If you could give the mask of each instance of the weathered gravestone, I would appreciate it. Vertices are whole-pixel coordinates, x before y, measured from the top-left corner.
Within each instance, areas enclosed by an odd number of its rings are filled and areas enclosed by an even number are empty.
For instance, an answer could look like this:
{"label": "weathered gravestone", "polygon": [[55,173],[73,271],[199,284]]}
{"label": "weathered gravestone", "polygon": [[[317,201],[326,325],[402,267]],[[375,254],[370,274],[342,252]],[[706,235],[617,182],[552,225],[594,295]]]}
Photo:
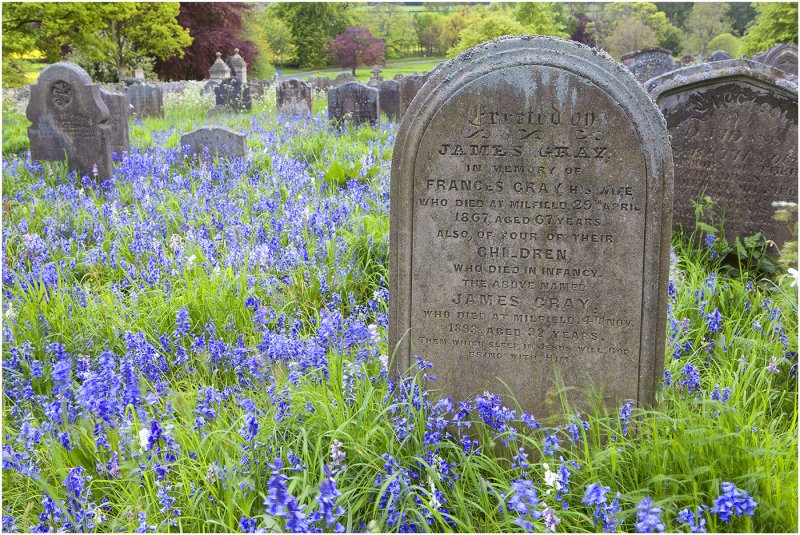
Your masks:
{"label": "weathered gravestone", "polygon": [[224,80],[217,85],[214,90],[215,94],[215,104],[217,108],[224,108],[236,111],[248,111],[252,109],[252,100],[251,91],[249,86],[241,82],[236,78],[232,77]]}
{"label": "weathered gravestone", "polygon": [[684,54],[681,58],[679,62],[679,67],[689,66],[695,62],[695,59],[693,55],[689,54]]}
{"label": "weathered gravestone", "polygon": [[160,87],[149,84],[141,84],[137,83],[127,88],[126,94],[136,116],[140,118],[149,117],[163,117],[163,92]]}
{"label": "weathered gravestone", "polygon": [[672,57],[672,51],[661,48],[650,48],[629,53],[624,55],[620,58],[622,62],[633,74],[642,83],[652,78],[673,70],[678,67]]}
{"label": "weathered gravestone", "polygon": [[709,55],[706,59],[707,62],[723,61],[725,60],[732,59],[732,55],[725,51],[721,50],[717,50]]}
{"label": "weathered gravestone", "polygon": [[226,78],[230,77],[230,70],[228,66],[221,58],[221,52],[217,52],[215,61],[212,65],[210,71],[210,80],[215,81],[221,81]]}
{"label": "weathered gravestone", "polygon": [[382,75],[381,77],[382,70],[379,65],[375,65],[370,71],[372,75],[370,81],[374,80],[378,82],[382,82],[383,80]]}
{"label": "weathered gravestone", "polygon": [[202,155],[206,148],[211,157],[215,156],[232,158],[235,157],[246,157],[247,153],[247,144],[245,135],[234,131],[229,128],[221,126],[216,126],[212,127],[201,127],[190,132],[182,135],[180,141],[181,146],[190,146],[189,155]]}
{"label": "weathered gravestone", "polygon": [[796,44],[792,43],[785,43],[783,44],[778,44],[766,51],[755,54],[752,59],[755,61],[774,67],[790,74],[798,75],[798,49]]}
{"label": "weathered gravestone", "polygon": [[338,87],[346,83],[350,82],[355,81],[355,77],[349,73],[341,73],[334,79],[333,84],[334,87]]}
{"label": "weathered gravestone", "polygon": [[312,114],[312,88],[309,83],[295,79],[292,79],[283,81],[277,86],[276,95],[277,110],[280,115],[295,115],[306,116]]}
{"label": "weathered gravestone", "polygon": [[366,86],[356,82],[350,82],[328,91],[328,119],[336,122],[349,121],[357,125],[366,123],[377,124],[379,113],[379,93],[378,89]]}
{"label": "weathered gravestone", "polygon": [[403,117],[406,111],[409,107],[414,98],[424,84],[427,78],[417,74],[412,74],[414,75],[407,76],[399,80],[400,103],[399,108],[399,116]]}
{"label": "weathered gravestone", "polygon": [[252,81],[248,82],[248,86],[250,90],[252,96],[260,98],[265,96],[269,88],[272,84],[272,81],[266,80],[260,80],[256,81]]}
{"label": "weathered gravestone", "polygon": [[229,58],[229,62],[231,67],[231,76],[233,77],[242,84],[247,84],[247,71],[246,69],[247,65],[245,61],[239,53],[239,48],[234,48],[234,55]]}
{"label": "weathered gravestone", "polygon": [[379,93],[380,111],[384,113],[388,117],[395,121],[399,119],[400,101],[400,84],[394,80],[387,80],[382,82],[379,88]]}
{"label": "weathered gravestone", "polygon": [[109,92],[101,88],[100,91],[101,96],[109,111],[110,138],[112,154],[118,158],[122,157],[123,153],[130,152],[128,115],[129,109],[129,102],[128,98],[125,94],[119,93]]}
{"label": "weathered gravestone", "polygon": [[28,130],[32,160],[57,161],[67,160],[70,169],[76,170],[78,174],[92,176],[95,170],[100,179],[110,178],[113,173],[111,139],[110,112],[102,97],[99,85],[93,83],[87,72],[73,63],[59,62],[43,69],[35,84],[31,86],[31,96],[26,112],[27,119],[32,123]]}
{"label": "weathered gravestone", "polygon": [[415,354],[433,363],[439,392],[459,400],[487,391],[503,394],[509,385],[524,409],[539,417],[558,412],[555,372],[574,390],[568,394],[580,407],[591,384],[601,387],[609,405],[628,398],[650,403],[662,379],[671,224],[672,161],[666,126],[657,108],[630,73],[604,53],[574,42],[554,38],[525,36],[498,38],[467,51],[433,73],[407,111],[398,130],[391,170],[390,351],[400,342],[395,359],[401,371],[411,365]]}
{"label": "weathered gravestone", "polygon": [[774,68],[745,59],[735,59],[683,68],[648,82],[646,88],[663,112],[672,138],[675,166],[674,224],[691,232],[695,225],[695,211],[691,202],[707,195],[718,203],[712,210],[713,220],[706,213],[705,222],[723,223],[726,238],[745,237],[760,231],[780,245],[789,238],[788,224],[773,221],[773,201],[797,201],[797,132],[798,124],[796,79]]}

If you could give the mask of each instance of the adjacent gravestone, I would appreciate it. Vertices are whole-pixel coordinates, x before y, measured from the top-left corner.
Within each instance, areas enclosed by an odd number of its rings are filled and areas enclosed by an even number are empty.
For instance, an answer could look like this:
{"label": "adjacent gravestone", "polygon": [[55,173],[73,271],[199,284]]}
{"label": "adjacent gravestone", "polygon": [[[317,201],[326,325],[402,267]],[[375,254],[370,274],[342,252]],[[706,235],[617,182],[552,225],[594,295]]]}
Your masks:
{"label": "adjacent gravestone", "polygon": [[335,78],[333,83],[334,87],[338,87],[346,83],[350,82],[355,81],[355,77],[349,73],[342,73]]}
{"label": "adjacent gravestone", "polygon": [[328,91],[328,119],[337,122],[348,121],[358,125],[366,123],[377,124],[379,112],[379,93],[377,89],[354,82],[350,82],[337,88],[333,88]]}
{"label": "adjacent gravestone", "polygon": [[246,137],[244,134],[236,132],[229,128],[221,126],[215,126],[213,127],[202,127],[182,135],[180,141],[181,146],[190,146],[189,153],[191,156],[198,155],[202,155],[205,148],[211,157],[215,156],[232,158],[235,157],[247,157],[247,146]]}
{"label": "adjacent gravestone", "polygon": [[292,115],[307,116],[312,114],[312,89],[310,84],[296,79],[284,80],[277,86],[276,95],[276,100],[278,113],[282,115]]}
{"label": "adjacent gravestone", "polygon": [[247,84],[247,73],[246,69],[247,65],[245,61],[239,53],[239,49],[235,47],[233,56],[229,58],[231,69],[231,74],[236,80],[242,84]]}
{"label": "adjacent gravestone", "polygon": [[379,93],[380,111],[396,122],[400,118],[400,84],[394,80],[388,80],[383,82],[382,82],[379,88]]}
{"label": "adjacent gravestone", "polygon": [[679,67],[683,67],[688,66],[694,63],[695,63],[695,57],[690,54],[684,54],[681,58],[679,62]]}
{"label": "adjacent gravestone", "polygon": [[425,83],[426,77],[416,74],[405,77],[399,81],[400,100],[399,115],[402,118],[416,95]]}
{"label": "adjacent gravestone", "polygon": [[793,75],[797,76],[798,72],[798,49],[796,44],[792,43],[785,43],[776,45],[766,51],[755,54],[752,59],[755,61],[771,66]]}
{"label": "adjacent gravestone", "polygon": [[111,139],[110,112],[102,97],[100,88],[82,68],[71,63],[59,62],[43,69],[35,84],[31,86],[31,96],[26,112],[27,119],[32,123],[28,130],[32,160],[62,161],[66,159],[70,169],[76,170],[79,175],[93,176],[95,170],[99,179],[110,178],[113,173]]}
{"label": "adjacent gravestone", "polygon": [[727,238],[744,237],[763,231],[766,237],[781,245],[791,238],[787,223],[773,221],[775,200],[797,202],[798,193],[797,184],[797,79],[771,67],[745,59],[735,59],[684,68],[647,82],[646,88],[664,113],[671,136],[675,162],[675,186],[674,223],[690,232],[695,228],[695,212],[691,202],[705,195],[719,203],[712,209],[713,219],[706,213],[704,221],[722,225]]}
{"label": "adjacent gravestone", "polygon": [[709,62],[722,61],[732,59],[732,55],[725,51],[721,50],[717,50],[709,55],[705,60]]}
{"label": "adjacent gravestone", "polygon": [[629,53],[624,55],[620,58],[624,65],[633,73],[637,80],[643,83],[650,79],[676,69],[677,65],[673,59],[671,51],[663,48],[650,48]]}
{"label": "adjacent gravestone", "polygon": [[327,92],[327,90],[334,86],[334,82],[331,78],[325,77],[313,77],[308,79],[308,81],[312,86],[313,90],[317,93]]}
{"label": "adjacent gravestone", "polygon": [[149,84],[136,84],[127,88],[127,96],[130,103],[136,116],[140,118],[149,117],[163,117],[163,91],[159,87]]}
{"label": "adjacent gravestone", "polygon": [[556,371],[571,390],[568,395],[580,407],[592,384],[602,388],[609,406],[627,398],[652,403],[656,387],[662,382],[671,226],[672,159],[666,127],[657,108],[630,73],[604,53],[574,42],[554,38],[525,36],[500,38],[470,49],[434,72],[414,99],[400,124],[391,167],[390,307],[389,346],[401,371],[413,364],[412,354],[433,362],[439,393],[460,400],[488,391],[503,395],[508,384],[524,409],[539,417],[559,411],[555,377]]}
{"label": "adjacent gravestone", "polygon": [[101,88],[100,92],[101,96],[109,111],[110,139],[112,154],[119,158],[125,153],[130,152],[128,115],[129,109],[129,102],[128,98],[125,94],[109,92]]}
{"label": "adjacent gravestone", "polygon": [[237,112],[252,110],[252,99],[250,87],[240,82],[237,78],[231,77],[220,82],[214,89],[216,107],[221,107]]}
{"label": "adjacent gravestone", "polygon": [[272,82],[267,80],[261,80],[257,81],[250,81],[248,84],[252,96],[261,98],[265,96]]}

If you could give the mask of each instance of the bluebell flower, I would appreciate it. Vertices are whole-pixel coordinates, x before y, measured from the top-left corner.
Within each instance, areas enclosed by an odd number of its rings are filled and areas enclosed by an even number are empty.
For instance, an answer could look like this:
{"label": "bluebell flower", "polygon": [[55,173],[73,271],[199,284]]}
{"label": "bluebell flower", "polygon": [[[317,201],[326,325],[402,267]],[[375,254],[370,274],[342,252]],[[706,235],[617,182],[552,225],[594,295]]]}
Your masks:
{"label": "bluebell flower", "polygon": [[532,482],[528,480],[519,479],[511,483],[511,491],[508,496],[506,505],[509,512],[516,512],[517,516],[513,521],[526,531],[533,531],[534,527],[533,520],[541,519],[542,513],[535,507],[540,503],[537,494]]}
{"label": "bluebell flower", "polygon": [[632,412],[632,406],[637,402],[633,401],[630,401],[623,404],[620,409],[620,417],[619,417],[622,429],[622,435],[626,437],[627,435],[627,425],[629,422]]}
{"label": "bluebell flower", "polygon": [[559,442],[556,435],[553,433],[552,435],[548,430],[546,438],[544,438],[542,450],[545,455],[553,455],[559,448]]}
{"label": "bluebell flower", "polygon": [[319,505],[316,511],[309,515],[309,522],[318,524],[324,521],[320,527],[327,531],[331,530],[338,533],[344,532],[344,527],[338,520],[345,512],[344,508],[337,504],[336,500],[341,494],[336,487],[334,476],[331,466],[327,465],[323,468],[325,476],[321,482],[316,500]]}
{"label": "bluebell flower", "polygon": [[721,330],[722,326],[722,317],[717,307],[713,312],[706,315],[706,320],[710,333],[716,333]]}
{"label": "bluebell flower", "polygon": [[690,509],[686,508],[679,512],[678,517],[679,522],[687,525],[692,533],[706,533],[706,521],[701,512],[706,508],[702,506],[697,511],[697,516]]}
{"label": "bluebell flower", "polygon": [[635,527],[638,533],[664,533],[665,527],[659,516],[663,509],[654,507],[650,497],[646,497],[639,502],[636,507],[637,511],[637,517]]}
{"label": "bluebell flower", "polygon": [[239,527],[242,532],[247,533],[256,533],[256,520],[252,518],[242,515],[242,516],[239,522]]}
{"label": "bluebell flower", "polygon": [[758,504],[750,495],[748,491],[743,491],[737,488],[733,483],[727,482],[722,482],[722,494],[713,502],[713,506],[710,511],[719,516],[724,522],[729,523],[733,516],[753,516],[755,509]]}

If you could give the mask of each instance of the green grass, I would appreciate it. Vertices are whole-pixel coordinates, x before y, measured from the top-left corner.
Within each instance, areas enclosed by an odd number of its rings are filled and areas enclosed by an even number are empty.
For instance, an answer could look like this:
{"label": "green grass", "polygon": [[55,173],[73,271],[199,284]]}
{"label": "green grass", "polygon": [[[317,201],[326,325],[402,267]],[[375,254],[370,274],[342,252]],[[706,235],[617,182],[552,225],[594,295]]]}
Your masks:
{"label": "green grass", "polygon": [[[109,463],[109,452],[95,452],[94,421],[83,417],[68,425],[73,448],[68,451],[50,434],[30,451],[41,471],[37,479],[4,469],[4,506],[23,531],[39,524],[43,490],[66,505],[63,482],[72,467],[84,466],[93,478],[88,486],[95,501],[108,499],[101,530],[136,531],[139,511],[160,531],[237,532],[242,514],[258,519],[260,529],[284,531],[284,520],[265,514],[263,505],[271,475],[266,463],[291,451],[307,468],[289,473],[289,491],[311,512],[334,440],[347,455],[336,481],[345,513],[340,519],[347,530],[397,531],[380,499],[403,474],[386,475],[383,456],[389,453],[402,469],[416,472],[391,506],[427,531],[490,532],[523,531],[501,508],[513,482],[523,477],[535,482],[539,498],[560,516],[559,532],[595,532],[591,508],[581,503],[587,485],[599,483],[621,494],[620,531],[634,531],[637,503],[648,495],[660,509],[668,531],[687,531],[676,520],[681,509],[712,505],[726,481],[748,491],[758,503],[754,517],[737,517],[729,524],[706,512],[708,532],[794,532],[797,528],[797,382],[790,369],[797,360],[797,291],[779,274],[770,279],[743,268],[731,268],[677,234],[673,242],[677,256],[666,355],[672,385],[660,388],[653,407],[636,407],[625,434],[617,410],[597,404],[579,417],[563,397],[564,418],[549,421],[544,429],[530,429],[517,419],[505,432],[495,432],[473,414],[471,428],[446,428],[454,437],[432,446],[426,443],[426,425],[434,410],[414,407],[414,398],[390,389],[378,359],[356,359],[364,344],[328,351],[325,367],[300,375],[284,363],[265,363],[270,383],[249,388],[237,380],[236,370],[214,367],[209,349],[188,350],[189,363],[172,368],[163,385],[143,384],[147,392],[164,392],[138,411],[129,407],[130,425],[108,429],[109,448],[120,453],[116,473],[95,468]],[[226,199],[242,206],[241,223],[271,229],[299,196],[319,211],[325,203],[349,210],[333,236],[323,241],[305,228],[299,236],[281,235],[281,247],[303,242],[319,263],[290,271],[211,269],[201,247],[194,245],[194,267],[167,278],[171,285],[125,289],[126,270],[108,268],[85,258],[97,217],[85,209],[56,199],[34,202],[39,192],[66,185],[64,165],[45,163],[43,171],[27,170],[14,155],[23,144],[25,117],[4,112],[4,227],[42,235],[53,220],[88,240],[52,257],[65,283],[55,290],[3,286],[13,294],[13,321],[5,318],[14,340],[3,345],[4,362],[10,361],[10,347],[30,341],[32,354],[15,374],[5,374],[6,386],[21,373],[30,378],[33,396],[52,392],[50,372],[31,378],[29,359],[48,362],[47,343],[60,342],[70,354],[95,356],[107,348],[121,356],[127,352],[124,332],[140,333],[155,346],[161,333],[175,332],[177,310],[188,309],[193,336],[213,322],[222,341],[255,351],[264,340],[244,299],[252,295],[298,324],[304,338],[318,331],[332,292],[345,297],[335,309],[373,324],[376,315],[358,311],[375,298],[378,313],[386,314],[386,302],[374,296],[387,283],[389,220],[385,205],[369,197],[350,203],[361,185],[386,195],[391,131],[384,127],[346,128],[339,132],[304,124],[288,135],[285,120],[274,116],[274,100],[268,97],[249,114],[219,116],[210,121],[248,132],[252,160],[246,180],[239,180],[236,166],[225,164],[197,168],[179,160],[134,182],[119,182],[115,217],[132,217],[145,210],[142,186],[173,176],[188,179],[190,192],[208,187],[209,173],[218,184],[230,183]],[[181,133],[204,123],[209,103],[190,95],[167,103],[165,117],[131,122],[131,146],[155,151],[176,146]],[[179,190],[149,191],[158,202],[154,217],[165,220],[164,241],[188,228],[206,228],[210,239],[229,239],[214,226],[225,214],[214,202],[194,220],[184,219],[181,208],[188,200]],[[141,451],[137,433],[155,417],[162,418],[182,453],[174,462],[161,453]],[[19,452],[20,422],[11,412],[29,407],[39,426],[47,419],[31,400],[5,396],[3,432],[7,442]],[[544,483],[546,462],[552,471],[573,461],[581,468],[572,472],[564,510]],[[201,429],[195,429],[200,387],[232,388]],[[134,235],[114,235],[99,245],[143,269],[149,257],[135,253]],[[161,511],[156,463],[168,467],[166,479],[181,515],[171,527],[169,514]],[[27,263],[21,232],[5,232],[4,259],[9,267]],[[297,161],[319,179],[297,191],[282,159]],[[260,412],[256,439],[246,442],[244,398],[251,399]],[[106,207],[110,200],[100,191],[85,190],[86,206]],[[544,453],[545,432],[556,432],[560,445],[554,456]],[[684,383],[687,363],[701,371],[699,389]],[[512,466],[512,458],[522,446],[528,454],[529,469]],[[393,420],[404,415],[414,427],[402,439]],[[449,512],[434,511],[429,524],[420,515],[437,499]],[[460,440],[466,433],[481,446],[465,456]],[[581,419],[588,423],[572,441],[566,426]],[[721,315],[721,327],[713,333],[707,317],[716,309]],[[717,386],[731,389],[727,402],[711,399]],[[375,353],[390,355],[382,328]],[[266,198],[280,201],[272,211],[255,209]],[[291,412],[282,416],[281,403],[290,403]],[[775,356],[779,373],[767,369]],[[270,277],[283,277],[281,284],[269,284]],[[321,290],[323,278],[332,290]],[[174,342],[190,346],[187,337]]]}

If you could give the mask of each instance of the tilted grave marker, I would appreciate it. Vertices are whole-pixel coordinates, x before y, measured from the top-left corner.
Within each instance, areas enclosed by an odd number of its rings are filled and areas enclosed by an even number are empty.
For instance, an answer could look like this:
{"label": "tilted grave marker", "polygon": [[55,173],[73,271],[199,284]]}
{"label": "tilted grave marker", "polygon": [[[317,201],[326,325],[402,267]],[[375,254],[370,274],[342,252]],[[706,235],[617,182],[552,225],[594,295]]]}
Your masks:
{"label": "tilted grave marker", "polygon": [[290,79],[279,83],[276,90],[276,100],[278,113],[282,115],[307,116],[312,114],[312,88],[309,83],[295,79]]}
{"label": "tilted grave marker", "polygon": [[637,80],[643,83],[651,78],[658,76],[671,71],[677,68],[677,63],[673,60],[671,51],[663,48],[650,48],[629,53],[624,55],[620,58],[623,64],[633,73]]}
{"label": "tilted grave marker", "polygon": [[109,92],[101,88],[100,92],[101,96],[109,111],[110,138],[112,154],[115,154],[117,159],[121,158],[124,153],[130,152],[128,114],[129,116],[129,101],[127,96],[122,93]]}
{"label": "tilted grave marker", "polygon": [[203,154],[204,149],[208,149],[210,157],[218,156],[231,158],[236,157],[247,157],[247,143],[245,134],[236,132],[229,128],[222,126],[215,126],[213,127],[201,127],[185,134],[181,135],[180,144],[182,147],[187,145],[191,147],[189,154],[193,156]]}
{"label": "tilted grave marker", "polygon": [[379,90],[380,111],[393,120],[398,120],[400,116],[400,84],[394,80],[386,80],[381,83]]}
{"label": "tilted grave marker", "polygon": [[138,118],[153,117],[163,117],[163,92],[160,87],[150,84],[143,84],[137,83],[127,88],[126,92],[129,102],[133,107],[133,111]]}
{"label": "tilted grave marker", "polygon": [[328,119],[337,122],[348,121],[358,125],[366,123],[374,124],[378,123],[379,105],[379,90],[356,82],[350,82],[328,91]]}
{"label": "tilted grave marker", "polygon": [[713,220],[706,214],[706,222],[723,223],[726,238],[745,237],[762,230],[767,237],[782,245],[790,236],[787,223],[774,222],[772,201],[797,201],[797,79],[770,66],[744,59],[735,59],[687,67],[649,81],[646,88],[663,112],[672,138],[675,166],[674,224],[692,232],[695,226],[695,209],[691,203],[703,195],[711,198],[718,203],[712,210]]}
{"label": "tilted grave marker", "polygon": [[636,80],[606,54],[574,42],[552,37],[502,37],[469,50],[434,71],[403,117],[397,136],[391,169],[390,352],[399,344],[395,358],[399,371],[411,366],[413,354],[432,362],[438,393],[460,400],[488,391],[503,395],[508,384],[525,410],[541,417],[559,412],[555,376],[560,374],[572,400],[580,406],[593,383],[602,389],[609,406],[627,398],[651,403],[662,380],[671,225],[672,161],[667,129],[661,114]]}
{"label": "tilted grave marker", "polygon": [[755,61],[774,67],[787,73],[797,76],[798,72],[798,52],[797,45],[793,43],[783,43],[774,46],[768,50],[755,54],[752,59]]}

